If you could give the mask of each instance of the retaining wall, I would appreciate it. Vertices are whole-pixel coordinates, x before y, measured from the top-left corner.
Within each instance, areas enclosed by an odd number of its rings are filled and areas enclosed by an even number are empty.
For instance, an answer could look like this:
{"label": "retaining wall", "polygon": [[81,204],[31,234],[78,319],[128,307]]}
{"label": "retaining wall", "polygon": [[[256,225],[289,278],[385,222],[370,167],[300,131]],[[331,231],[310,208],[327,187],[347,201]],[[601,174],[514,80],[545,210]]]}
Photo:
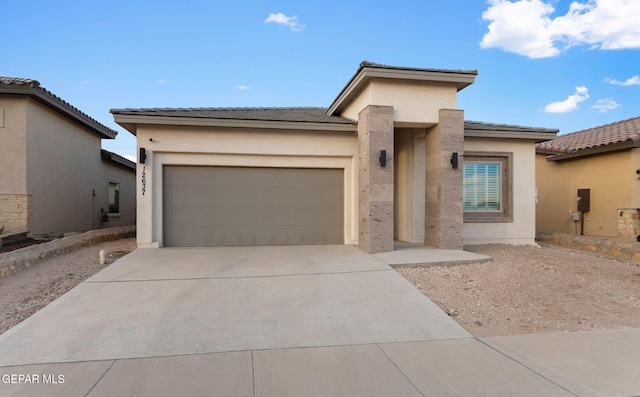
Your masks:
{"label": "retaining wall", "polygon": [[104,242],[127,238],[135,237],[136,233],[136,225],[92,230],[84,233],[72,235],[44,243],[33,245],[6,253],[0,254],[0,279],[16,273],[21,270],[36,264],[50,257],[63,254],[74,251],[84,247],[93,245]]}
{"label": "retaining wall", "polygon": [[640,242],[630,241],[626,241],[621,239],[602,237],[586,236],[562,233],[539,233],[535,236],[537,241],[543,242],[568,248],[603,254],[619,258],[640,262]]}

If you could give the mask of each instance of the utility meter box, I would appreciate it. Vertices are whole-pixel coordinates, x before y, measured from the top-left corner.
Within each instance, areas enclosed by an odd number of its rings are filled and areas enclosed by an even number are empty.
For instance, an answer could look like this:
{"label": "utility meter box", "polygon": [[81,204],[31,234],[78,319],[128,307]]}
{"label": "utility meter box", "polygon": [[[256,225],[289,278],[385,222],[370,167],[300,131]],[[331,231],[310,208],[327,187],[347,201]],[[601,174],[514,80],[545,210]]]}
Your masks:
{"label": "utility meter box", "polygon": [[572,219],[575,223],[576,222],[580,221],[580,213],[573,213],[572,215]]}
{"label": "utility meter box", "polygon": [[579,212],[589,212],[590,210],[590,189],[578,189],[577,200],[577,208]]}

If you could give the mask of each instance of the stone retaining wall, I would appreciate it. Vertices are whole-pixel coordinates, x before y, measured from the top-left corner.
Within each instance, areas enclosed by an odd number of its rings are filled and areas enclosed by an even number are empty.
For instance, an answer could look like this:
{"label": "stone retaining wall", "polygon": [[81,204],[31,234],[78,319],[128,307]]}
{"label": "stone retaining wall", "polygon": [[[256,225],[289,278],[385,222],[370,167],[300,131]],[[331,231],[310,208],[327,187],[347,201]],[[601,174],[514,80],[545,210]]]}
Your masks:
{"label": "stone retaining wall", "polygon": [[623,259],[640,262],[640,242],[631,241],[627,241],[620,239],[604,237],[585,236],[579,235],[560,233],[539,233],[535,236],[537,241],[543,242],[568,248],[603,254]]}
{"label": "stone retaining wall", "polygon": [[119,239],[135,237],[136,233],[136,226],[118,227],[93,230],[83,233],[69,236],[44,243],[34,245],[6,253],[0,254],[0,279],[16,273],[21,270],[36,264],[47,258],[58,255],[74,251],[84,247],[94,245],[102,242],[118,240]]}

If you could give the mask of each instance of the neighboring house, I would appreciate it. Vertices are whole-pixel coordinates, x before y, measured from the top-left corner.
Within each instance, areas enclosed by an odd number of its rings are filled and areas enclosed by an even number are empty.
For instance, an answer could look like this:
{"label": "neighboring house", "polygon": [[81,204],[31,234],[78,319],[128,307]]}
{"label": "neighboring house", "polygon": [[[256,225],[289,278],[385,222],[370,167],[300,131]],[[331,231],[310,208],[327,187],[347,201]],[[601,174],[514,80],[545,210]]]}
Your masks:
{"label": "neighboring house", "polygon": [[462,249],[463,244],[497,242],[534,245],[535,231],[535,142],[555,138],[556,130],[463,121],[463,110],[456,110],[457,92],[474,83],[477,71],[425,69],[388,66],[364,62],[328,108],[198,108],[176,109],[112,109],[115,121],[136,136],[139,150],[137,235],[139,247],[309,244],[357,244],[363,251],[372,253],[393,250],[395,239],[434,247]]}
{"label": "neighboring house", "polygon": [[[101,139],[114,139],[117,132],[103,125],[40,86],[36,80],[0,77],[0,227],[4,227],[3,234],[26,231],[35,236],[84,231],[97,228],[135,224],[135,163],[117,155],[101,149]],[[108,224],[103,222],[103,211],[109,215]]]}
{"label": "neighboring house", "polygon": [[537,159],[536,164],[538,194],[537,217],[537,231],[583,234],[593,236],[623,237],[635,241],[638,237],[638,228],[630,227],[637,222],[638,214],[636,209],[640,207],[640,124],[639,117],[560,136],[555,139],[536,144]]}

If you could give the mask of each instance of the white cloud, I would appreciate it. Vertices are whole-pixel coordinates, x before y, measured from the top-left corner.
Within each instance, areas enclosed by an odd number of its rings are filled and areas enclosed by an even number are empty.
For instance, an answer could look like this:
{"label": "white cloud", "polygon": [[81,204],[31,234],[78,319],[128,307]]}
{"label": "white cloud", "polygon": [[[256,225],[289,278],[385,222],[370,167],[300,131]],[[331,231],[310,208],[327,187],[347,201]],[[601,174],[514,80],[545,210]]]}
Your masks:
{"label": "white cloud", "polygon": [[636,85],[640,85],[640,76],[636,75],[629,78],[625,81],[619,81],[614,79],[608,78],[604,81],[614,85],[627,86]]}
{"label": "white cloud", "polygon": [[236,89],[241,90],[246,90],[250,89],[250,86],[242,84],[243,85],[239,85],[235,87]]}
{"label": "white cloud", "polygon": [[129,160],[135,163],[137,162],[137,158],[136,156],[126,155],[124,156],[122,156]]}
{"label": "white cloud", "polygon": [[487,32],[480,43],[481,48],[498,48],[532,58],[542,58],[555,56],[572,46],[587,45],[595,49],[627,49],[640,48],[640,0],[591,0],[587,2],[572,2],[566,14],[552,18],[555,11],[551,1],[535,0],[488,0],[489,6],[482,16],[483,20],[490,21]]}
{"label": "white cloud", "polygon": [[581,86],[576,88],[576,93],[567,97],[564,101],[553,102],[549,104],[545,107],[544,111],[550,113],[564,113],[569,112],[577,108],[579,103],[589,98],[588,90],[587,87]]}
{"label": "white cloud", "polygon": [[608,112],[609,110],[613,110],[623,105],[619,104],[614,100],[610,98],[606,98],[608,99],[603,99],[597,100],[596,105],[591,106],[591,108],[600,110],[600,112]]}
{"label": "white cloud", "polygon": [[265,19],[264,23],[275,23],[283,25],[289,27],[291,31],[300,31],[304,29],[305,25],[297,23],[297,17],[296,15],[289,17],[282,13],[275,13],[277,14],[270,13],[268,17]]}
{"label": "white cloud", "polygon": [[89,81],[88,80],[84,80],[80,82],[80,85],[88,85],[89,83]]}
{"label": "white cloud", "polygon": [[167,83],[167,80],[163,80],[165,79],[161,80],[160,80],[156,82],[157,84],[162,85]]}

